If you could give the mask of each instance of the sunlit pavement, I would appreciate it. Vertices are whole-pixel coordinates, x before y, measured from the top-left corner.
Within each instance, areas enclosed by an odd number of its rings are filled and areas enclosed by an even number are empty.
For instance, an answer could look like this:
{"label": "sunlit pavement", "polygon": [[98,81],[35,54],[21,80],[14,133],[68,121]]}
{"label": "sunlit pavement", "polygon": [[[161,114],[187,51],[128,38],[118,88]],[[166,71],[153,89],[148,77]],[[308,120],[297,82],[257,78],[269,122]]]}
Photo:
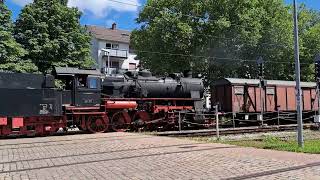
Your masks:
{"label": "sunlit pavement", "polygon": [[110,179],[226,179],[230,178],[235,179],[320,179],[320,155],[301,154],[266,150],[260,150],[252,148],[242,148],[229,145],[201,143],[185,139],[162,137],[125,133],[108,133],[104,134],[97,134],[62,136],[20,139],[0,140],[0,179]]}

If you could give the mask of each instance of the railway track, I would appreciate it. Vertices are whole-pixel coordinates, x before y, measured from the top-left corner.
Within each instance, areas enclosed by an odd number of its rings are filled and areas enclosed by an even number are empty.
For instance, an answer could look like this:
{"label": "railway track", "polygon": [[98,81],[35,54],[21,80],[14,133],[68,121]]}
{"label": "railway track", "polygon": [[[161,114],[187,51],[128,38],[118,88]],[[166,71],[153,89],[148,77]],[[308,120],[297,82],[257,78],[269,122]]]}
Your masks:
{"label": "railway track", "polygon": [[[255,133],[266,132],[285,131],[296,130],[297,126],[298,125],[281,125],[279,126],[257,126],[251,127],[231,128],[227,128],[219,129],[219,134],[221,135],[242,134]],[[204,130],[193,130],[173,131],[159,132],[155,133],[155,135],[162,136],[178,136],[182,137],[201,136],[205,136],[216,135],[217,133],[216,129],[208,129]],[[304,124],[304,129],[308,129],[312,128],[315,124]]]}
{"label": "railway track", "polygon": [[[297,125],[275,125],[273,126],[252,126],[248,127],[228,128],[223,128],[219,129],[219,135],[244,134],[264,132],[289,131],[297,129]],[[45,141],[37,141],[22,143],[8,144],[4,143],[0,143],[0,147],[5,146],[24,145],[35,144],[39,144],[49,146],[54,146],[61,145],[58,143],[63,143],[71,141],[70,144],[76,144],[89,141],[94,141],[100,139],[118,140],[123,136],[112,136],[110,137],[98,137],[90,138],[68,139],[59,140]],[[216,135],[216,129],[202,129],[200,130],[191,130],[173,131],[155,132],[151,134],[161,136],[177,136],[184,137],[201,136],[205,136]],[[71,132],[52,134],[51,137],[60,136],[66,136],[66,137],[74,135],[81,135],[88,134],[82,131],[71,131]],[[28,139],[33,138],[39,136],[32,136],[28,137],[24,136],[10,136],[5,138],[0,138],[4,140],[9,139],[24,138]],[[304,129],[310,129],[316,126],[311,123],[309,124],[304,124]],[[15,148],[18,149],[19,147]],[[31,147],[26,147],[29,148]],[[133,137],[134,140],[134,136]]]}

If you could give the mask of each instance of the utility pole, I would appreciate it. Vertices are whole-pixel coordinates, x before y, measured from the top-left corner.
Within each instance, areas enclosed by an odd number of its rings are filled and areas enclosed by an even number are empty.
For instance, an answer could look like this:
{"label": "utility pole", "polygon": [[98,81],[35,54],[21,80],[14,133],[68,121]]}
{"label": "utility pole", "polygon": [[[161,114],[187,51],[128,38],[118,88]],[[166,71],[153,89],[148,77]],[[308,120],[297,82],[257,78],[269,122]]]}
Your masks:
{"label": "utility pole", "polygon": [[294,23],[294,27],[295,53],[295,65],[296,85],[296,93],[297,115],[297,119],[298,127],[297,131],[298,137],[298,143],[299,147],[304,148],[303,129],[302,112],[301,97],[300,70],[299,50],[299,34],[298,25],[297,0],[293,0],[294,11],[293,15]]}
{"label": "utility pole", "polygon": [[264,103],[263,92],[262,90],[264,86],[264,61],[262,57],[259,57],[257,60],[258,69],[258,73],[260,82],[260,111],[261,111],[260,113],[260,117],[257,119],[261,121],[261,125],[263,126],[263,122],[264,108]]}
{"label": "utility pole", "polygon": [[220,139],[219,124],[219,107],[217,104],[215,107],[216,124],[216,135],[218,142]]}
{"label": "utility pole", "polygon": [[320,53],[316,56],[315,61],[315,77],[317,88],[316,93],[318,101],[318,113],[316,119],[317,117],[317,122],[319,121],[320,111]]}

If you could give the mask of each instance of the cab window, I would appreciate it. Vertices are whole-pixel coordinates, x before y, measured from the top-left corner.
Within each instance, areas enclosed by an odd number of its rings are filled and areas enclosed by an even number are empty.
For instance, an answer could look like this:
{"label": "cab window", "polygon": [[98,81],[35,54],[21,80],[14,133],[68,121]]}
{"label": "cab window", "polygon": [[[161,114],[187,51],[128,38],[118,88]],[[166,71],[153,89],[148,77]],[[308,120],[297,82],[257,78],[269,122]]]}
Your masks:
{"label": "cab window", "polygon": [[88,86],[89,84],[88,88],[91,89],[98,89],[98,79],[96,78],[88,78]]}

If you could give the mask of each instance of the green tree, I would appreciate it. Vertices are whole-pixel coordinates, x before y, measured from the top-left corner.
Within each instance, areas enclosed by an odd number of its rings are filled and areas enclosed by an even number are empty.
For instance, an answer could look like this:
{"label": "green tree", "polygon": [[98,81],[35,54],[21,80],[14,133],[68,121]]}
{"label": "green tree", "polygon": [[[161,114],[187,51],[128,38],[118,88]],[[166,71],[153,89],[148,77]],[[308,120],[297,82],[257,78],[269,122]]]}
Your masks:
{"label": "green tree", "polygon": [[304,63],[301,67],[302,73],[302,79],[305,81],[313,81],[315,80],[314,71],[315,73],[314,62],[316,57],[320,52],[320,12],[319,12],[312,10],[307,9],[305,6],[302,6],[300,12],[299,18],[300,22],[300,39],[301,37],[300,43],[301,55],[300,53],[301,58],[301,62]]}
{"label": "green tree", "polygon": [[12,34],[13,30],[13,25],[11,19],[11,13],[6,6],[4,2],[4,0],[0,0],[0,69],[3,70],[18,72],[33,72],[37,70],[34,64],[29,61],[23,61],[19,58],[24,55],[25,55],[25,52],[21,45],[16,42]]}
{"label": "green tree", "polygon": [[[223,77],[253,78],[257,77],[256,59],[261,56],[266,61],[266,69],[265,76],[269,79],[279,79],[292,80],[294,76],[293,38],[292,33],[293,24],[292,20],[291,7],[285,5],[283,0],[193,0],[186,1],[182,0],[148,0],[146,5],[139,15],[137,22],[142,26],[133,32],[132,37],[132,44],[143,66],[159,73],[181,71],[187,68],[191,68],[195,71],[205,75],[211,80]],[[304,42],[306,37],[316,43],[320,36],[314,29],[319,17],[303,7],[300,9],[300,18],[305,16],[304,20],[300,22],[300,30],[303,35],[301,41]],[[310,66],[303,67],[303,79],[307,81],[310,74]],[[314,49],[309,53],[310,57],[316,47],[310,43],[304,43],[309,46],[301,49],[302,55],[306,49]],[[310,58],[304,57],[303,63],[310,63]]]}
{"label": "green tree", "polygon": [[94,65],[93,61],[90,55],[90,40],[91,38],[84,28],[80,24],[81,13],[78,9],[67,7],[67,0],[35,0],[34,2],[24,7],[16,22],[15,31],[15,36],[18,42],[21,43],[28,53],[24,58],[35,63],[41,72],[47,72],[52,69],[53,66],[88,67]]}

